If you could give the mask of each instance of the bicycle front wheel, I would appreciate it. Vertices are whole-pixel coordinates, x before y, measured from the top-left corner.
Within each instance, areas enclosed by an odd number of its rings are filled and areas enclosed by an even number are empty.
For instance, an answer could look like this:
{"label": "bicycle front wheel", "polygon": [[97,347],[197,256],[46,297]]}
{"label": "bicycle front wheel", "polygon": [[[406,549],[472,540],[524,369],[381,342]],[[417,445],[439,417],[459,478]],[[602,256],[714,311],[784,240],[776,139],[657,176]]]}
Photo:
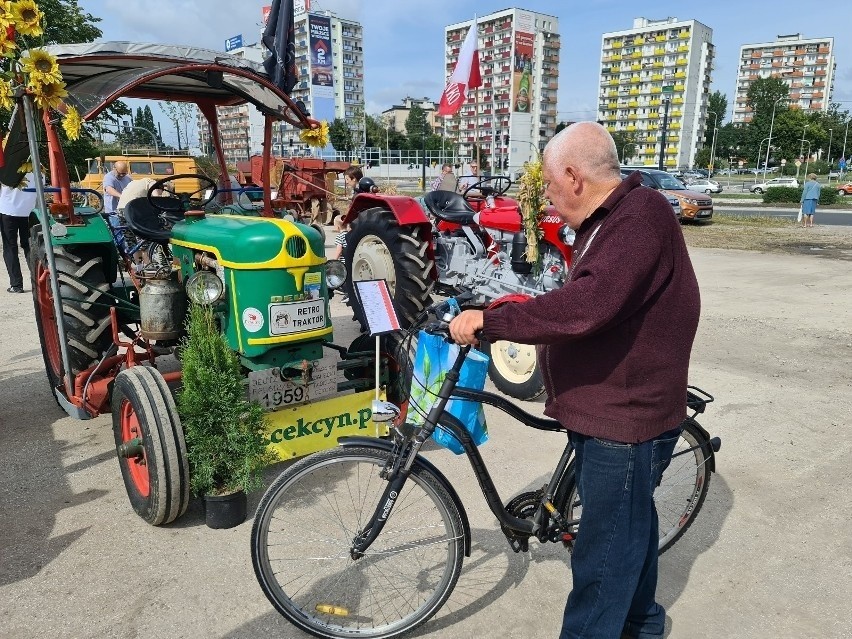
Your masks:
{"label": "bicycle front wheel", "polygon": [[[684,534],[696,517],[707,495],[711,474],[708,464],[712,451],[708,442],[691,418],[683,422],[681,434],[676,444],[670,464],[663,473],[661,480],[654,492],[654,499],[659,521],[659,554],[665,552]],[[573,461],[565,473],[567,481],[567,498],[563,506],[555,504],[569,521],[581,520],[582,505],[578,494]]]}
{"label": "bicycle front wheel", "polygon": [[333,449],[307,457],[284,472],[270,487],[261,500],[252,530],[252,557],[255,573],[265,594],[278,611],[298,628],[322,638],[359,637],[374,639],[396,637],[424,623],[437,612],[450,595],[460,573],[464,554],[464,531],[456,504],[429,470],[415,464],[380,535],[360,559],[353,559],[350,552],[353,540],[373,514],[387,484],[378,476],[391,454],[387,451],[365,447]]}

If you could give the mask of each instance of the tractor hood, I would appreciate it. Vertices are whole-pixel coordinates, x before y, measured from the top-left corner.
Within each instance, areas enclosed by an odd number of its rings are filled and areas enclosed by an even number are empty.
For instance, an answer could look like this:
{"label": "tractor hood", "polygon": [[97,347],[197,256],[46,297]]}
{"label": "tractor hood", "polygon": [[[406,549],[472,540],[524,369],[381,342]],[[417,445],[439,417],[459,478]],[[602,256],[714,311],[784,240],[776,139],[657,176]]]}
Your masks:
{"label": "tractor hood", "polygon": [[213,254],[221,266],[241,270],[257,269],[296,268],[325,264],[324,249],[324,240],[316,229],[306,225],[280,219],[230,215],[210,215],[199,219],[190,219],[177,223],[172,230],[171,244]]}

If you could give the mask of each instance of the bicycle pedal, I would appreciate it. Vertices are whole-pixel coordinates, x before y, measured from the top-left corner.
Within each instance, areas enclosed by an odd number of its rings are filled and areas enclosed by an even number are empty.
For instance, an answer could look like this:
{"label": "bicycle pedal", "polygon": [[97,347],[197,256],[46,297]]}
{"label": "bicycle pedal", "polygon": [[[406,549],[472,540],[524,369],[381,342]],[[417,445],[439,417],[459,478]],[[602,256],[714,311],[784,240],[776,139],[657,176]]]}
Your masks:
{"label": "bicycle pedal", "polygon": [[516,553],[524,552],[524,553],[529,551],[529,543],[528,539],[510,539],[509,544],[512,550]]}

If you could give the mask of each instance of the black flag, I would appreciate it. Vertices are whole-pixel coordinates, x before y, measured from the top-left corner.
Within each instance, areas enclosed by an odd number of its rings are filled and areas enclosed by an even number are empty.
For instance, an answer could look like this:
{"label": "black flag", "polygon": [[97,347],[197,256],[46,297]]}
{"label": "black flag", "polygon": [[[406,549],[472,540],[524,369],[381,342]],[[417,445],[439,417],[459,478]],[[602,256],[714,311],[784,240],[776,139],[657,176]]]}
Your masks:
{"label": "black flag", "polygon": [[262,43],[271,53],[264,62],[264,66],[271,82],[288,95],[297,81],[295,58],[294,22],[294,5],[293,0],[273,0],[268,19],[262,38]]}

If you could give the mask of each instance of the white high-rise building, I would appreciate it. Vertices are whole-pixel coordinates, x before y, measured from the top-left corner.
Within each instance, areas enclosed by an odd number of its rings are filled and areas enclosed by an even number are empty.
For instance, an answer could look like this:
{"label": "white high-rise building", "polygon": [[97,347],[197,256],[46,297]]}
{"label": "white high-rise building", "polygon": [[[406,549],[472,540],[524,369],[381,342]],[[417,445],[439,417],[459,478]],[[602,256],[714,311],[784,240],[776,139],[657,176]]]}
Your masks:
{"label": "white high-rise building", "polygon": [[831,104],[836,68],[832,38],[804,38],[799,34],[779,35],[774,42],[743,45],[740,49],[740,59],[738,68],[733,115],[733,123],[744,123],[752,120],[752,109],[746,105],[747,94],[752,82],[758,79],[772,77],[785,79],[790,88],[788,105],[792,108],[798,108],[807,113],[826,112]]}
{"label": "white high-rise building", "polygon": [[[474,155],[473,144],[477,141],[486,162],[494,169],[515,170],[534,157],[554,133],[557,122],[557,97],[560,44],[557,17],[515,8],[511,8],[477,18],[480,71],[483,83],[479,89],[468,91],[467,100],[457,115],[444,118],[447,137],[459,144],[461,156],[470,158]],[[445,26],[445,65],[443,79],[445,84],[455,67],[462,44],[473,20]]]}
{"label": "white high-rise building", "polygon": [[[655,20],[640,17],[634,19],[632,29],[606,33],[602,37],[598,116],[611,132],[619,131],[630,135],[634,142],[619,150],[619,155],[625,163],[659,167],[663,147],[662,167],[692,166],[697,151],[702,147],[706,127],[722,121],[724,114],[711,115],[707,112],[714,55],[711,28],[695,20],[679,20],[673,17]],[[666,105],[668,109],[666,139],[662,141],[662,129]]]}

